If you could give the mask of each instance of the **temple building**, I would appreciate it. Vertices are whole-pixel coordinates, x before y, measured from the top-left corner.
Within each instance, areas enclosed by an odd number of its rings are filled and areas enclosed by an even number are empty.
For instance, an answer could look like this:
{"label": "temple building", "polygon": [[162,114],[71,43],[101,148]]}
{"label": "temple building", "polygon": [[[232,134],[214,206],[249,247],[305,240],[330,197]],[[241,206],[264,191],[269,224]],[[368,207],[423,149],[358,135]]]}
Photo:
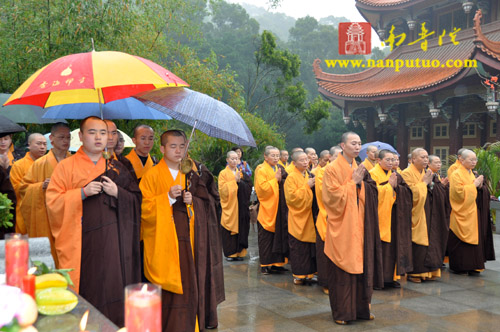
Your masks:
{"label": "temple building", "polygon": [[393,144],[401,155],[401,167],[406,167],[407,154],[417,147],[424,147],[429,153],[441,156],[444,171],[448,166],[448,157],[455,154],[460,147],[477,148],[486,143],[500,141],[498,103],[498,75],[500,71],[500,0],[473,1],[425,0],[356,0],[356,7],[364,18],[370,23],[382,41],[394,48],[386,59],[364,61],[361,67],[368,68],[355,74],[332,74],[322,70],[328,66],[324,60],[316,59],[313,66],[320,93],[343,111],[344,121],[354,127],[364,126],[367,142],[378,140]]}

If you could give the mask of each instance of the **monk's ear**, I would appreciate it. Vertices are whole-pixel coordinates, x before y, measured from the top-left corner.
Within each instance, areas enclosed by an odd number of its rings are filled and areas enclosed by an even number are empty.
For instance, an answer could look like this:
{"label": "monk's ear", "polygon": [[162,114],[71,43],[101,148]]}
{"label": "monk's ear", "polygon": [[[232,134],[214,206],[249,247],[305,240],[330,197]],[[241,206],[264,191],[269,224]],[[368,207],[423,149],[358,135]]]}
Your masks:
{"label": "monk's ear", "polygon": [[160,145],[160,150],[163,155],[165,155],[165,147],[162,145]]}
{"label": "monk's ear", "polygon": [[137,139],[134,137],[132,137],[132,140],[135,145],[137,145]]}
{"label": "monk's ear", "polygon": [[82,140],[83,136],[83,135],[81,131],[78,132],[80,141],[83,142],[83,138]]}

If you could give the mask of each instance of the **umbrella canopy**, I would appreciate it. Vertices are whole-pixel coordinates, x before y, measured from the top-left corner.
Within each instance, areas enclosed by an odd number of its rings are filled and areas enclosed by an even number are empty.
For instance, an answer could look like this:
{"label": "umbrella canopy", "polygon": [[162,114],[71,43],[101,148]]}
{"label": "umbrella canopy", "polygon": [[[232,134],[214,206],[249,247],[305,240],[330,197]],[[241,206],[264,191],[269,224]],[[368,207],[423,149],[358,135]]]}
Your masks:
{"label": "umbrella canopy", "polygon": [[120,52],[109,51],[99,52],[91,52],[68,55],[55,60],[39,70],[24,82],[13,94],[4,105],[25,104],[39,106],[45,108],[64,104],[85,103],[106,103],[129,97],[137,93],[163,87],[180,86],[188,86],[188,84],[168,70],[149,60],[139,57]]}
{"label": "umbrella canopy", "polygon": [[165,113],[175,119],[195,127],[209,136],[229,141],[238,145],[257,147],[254,138],[241,116],[232,108],[226,104],[207,95],[185,88],[170,88],[166,89],[159,89],[142,93],[134,96],[149,106]]}
{"label": "umbrella canopy", "polygon": [[371,142],[363,144],[360,151],[359,156],[362,161],[367,158],[367,152],[366,154],[367,147],[372,145],[377,147],[378,150],[381,150],[386,149],[390,151],[391,151],[399,156],[399,154],[394,147],[387,143],[376,141],[372,142]]}
{"label": "umbrella canopy", "polygon": [[101,113],[103,119],[124,119],[129,120],[140,119],[163,120],[171,120],[172,118],[166,114],[148,106],[134,98],[131,97],[117,100],[101,105],[97,103],[85,103],[67,104],[50,107],[44,110],[43,119],[55,119],[59,118],[76,119],[83,119],[89,116],[94,116],[101,117]]}
{"label": "umbrella canopy", "polygon": [[[71,139],[70,144],[69,151],[74,152],[75,152],[79,149],[82,144],[82,143],[79,138],[79,135],[80,129],[76,129],[72,131],[71,132]],[[130,147],[135,147],[135,145],[130,137],[122,131],[118,129],[118,130],[122,135],[124,139],[124,146],[125,148]],[[47,150],[51,150],[52,146],[49,139],[50,133],[48,133],[44,135],[46,137],[47,141]]]}
{"label": "umbrella canopy", "polygon": [[0,135],[3,136],[11,134],[18,133],[22,131],[26,131],[23,126],[21,126],[14,122],[8,119],[4,116],[0,114]]}
{"label": "umbrella canopy", "polygon": [[[14,122],[19,123],[33,123],[40,124],[62,122],[67,122],[63,119],[43,119],[42,117],[45,112],[43,108],[35,106],[29,105],[10,105],[6,106],[0,107],[0,114],[4,116]],[[11,95],[11,94],[0,93],[0,105],[6,102]]]}

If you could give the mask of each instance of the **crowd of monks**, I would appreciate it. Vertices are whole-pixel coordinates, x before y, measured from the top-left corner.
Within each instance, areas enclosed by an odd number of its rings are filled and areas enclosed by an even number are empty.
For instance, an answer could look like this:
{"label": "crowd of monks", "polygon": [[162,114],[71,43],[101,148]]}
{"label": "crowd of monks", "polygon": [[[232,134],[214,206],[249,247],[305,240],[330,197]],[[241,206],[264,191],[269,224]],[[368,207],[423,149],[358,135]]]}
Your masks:
{"label": "crowd of monks", "polygon": [[187,139],[184,131],[168,130],[160,135],[161,161],[149,155],[156,135],[151,127],[141,124],[134,129],[133,140],[136,146],[128,155],[122,157],[123,139],[112,121],[89,116],[80,123],[81,148],[73,155],[69,154],[70,130],[65,123],[53,125],[49,138],[53,148],[46,154],[47,142],[42,134],[31,134],[28,139],[28,153],[17,161],[11,135],[0,136],[0,193],[7,193],[16,206],[15,229],[1,231],[27,234],[31,237],[48,237],[56,267],[73,269],[70,273],[76,291],[116,324],[123,326],[124,286],[139,282],[149,282],[162,286],[162,331],[200,331],[218,327],[217,305],[225,299],[222,254],[230,261],[243,261],[247,255],[250,224],[250,198],[254,189],[258,204],[257,224],[260,271],[262,275],[285,274],[289,263],[294,285],[319,284],[329,297],[334,321],[341,326],[358,319],[372,320],[371,299],[374,289],[400,288],[400,278],[417,283],[433,281],[440,277],[443,264],[449,257],[449,266],[453,273],[476,276],[483,270],[485,261],[495,259],[489,211],[489,194],[484,178],[473,171],[477,162],[474,151],[459,149],[456,163],[449,168],[447,177],[440,177],[441,161],[420,147],[412,151],[408,167],[401,171],[397,152],[368,146],[366,159],[361,163],[356,162],[361,149],[361,138],[353,132],[343,134],[340,144],[317,155],[314,148],[294,148],[290,153],[272,146],[265,147],[264,161],[253,170],[243,158],[243,152],[238,146],[227,153],[227,165],[215,179],[205,165],[187,157]]}

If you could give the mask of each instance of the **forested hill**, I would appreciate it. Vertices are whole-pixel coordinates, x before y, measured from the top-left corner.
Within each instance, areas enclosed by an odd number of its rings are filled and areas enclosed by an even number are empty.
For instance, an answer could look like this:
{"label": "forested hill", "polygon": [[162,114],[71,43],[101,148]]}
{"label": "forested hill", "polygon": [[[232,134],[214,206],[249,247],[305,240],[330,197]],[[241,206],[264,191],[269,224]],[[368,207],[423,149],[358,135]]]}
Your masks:
{"label": "forested hill", "polygon": [[288,41],[289,35],[289,29],[295,25],[296,19],[287,15],[283,13],[273,13],[268,11],[264,8],[253,5],[246,3],[240,4],[244,8],[251,18],[253,18],[259,23],[260,27],[260,33],[264,30],[272,31],[280,40],[284,41]]}

